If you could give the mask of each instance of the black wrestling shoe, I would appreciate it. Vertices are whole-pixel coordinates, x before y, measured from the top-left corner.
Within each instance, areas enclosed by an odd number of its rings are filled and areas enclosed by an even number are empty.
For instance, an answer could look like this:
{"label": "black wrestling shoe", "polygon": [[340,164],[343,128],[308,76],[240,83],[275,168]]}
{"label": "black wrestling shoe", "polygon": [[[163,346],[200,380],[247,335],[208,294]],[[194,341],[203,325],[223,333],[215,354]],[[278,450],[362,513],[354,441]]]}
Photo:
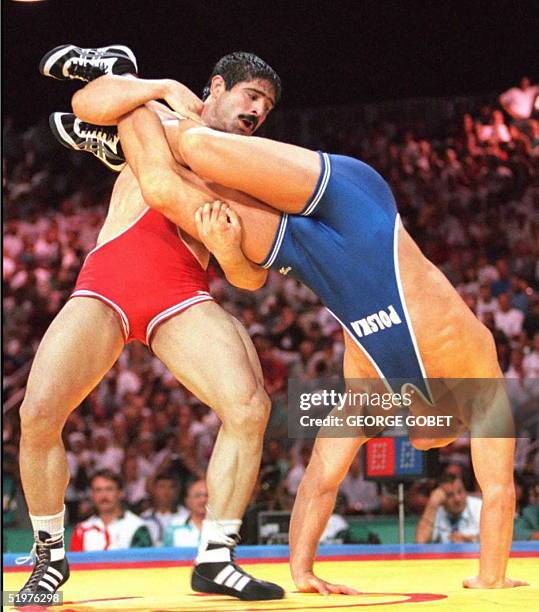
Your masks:
{"label": "black wrestling shoe", "polygon": [[65,556],[55,560],[55,551],[64,548],[63,538],[52,542],[48,533],[39,530],[31,556],[22,559],[23,562],[31,559],[35,556],[34,568],[29,578],[18,593],[16,607],[34,606],[43,605],[41,606],[51,605],[49,597],[59,589],[68,579],[70,575],[68,562]]}
{"label": "black wrestling shoe", "polygon": [[116,172],[120,172],[125,167],[126,163],[116,126],[100,126],[84,122],[71,113],[62,113],[58,112],[50,115],[49,120],[50,127],[56,139],[65,147],[73,150],[90,152],[106,165],[110,169]]}
{"label": "black wrestling shoe", "polygon": [[106,74],[120,75],[130,73],[137,74],[137,63],[135,55],[127,46],[115,45],[99,48],[82,48],[69,44],[56,47],[43,56],[39,65],[39,69],[42,74],[59,80],[78,79],[88,82]]}
{"label": "black wrestling shoe", "polygon": [[223,544],[209,543],[206,551],[216,551],[215,559],[223,559],[218,561],[199,563],[194,566],[191,578],[191,588],[195,591],[202,593],[228,595],[243,600],[263,600],[282,599],[285,591],[278,585],[257,579],[247,573],[235,563],[235,545],[228,546]]}

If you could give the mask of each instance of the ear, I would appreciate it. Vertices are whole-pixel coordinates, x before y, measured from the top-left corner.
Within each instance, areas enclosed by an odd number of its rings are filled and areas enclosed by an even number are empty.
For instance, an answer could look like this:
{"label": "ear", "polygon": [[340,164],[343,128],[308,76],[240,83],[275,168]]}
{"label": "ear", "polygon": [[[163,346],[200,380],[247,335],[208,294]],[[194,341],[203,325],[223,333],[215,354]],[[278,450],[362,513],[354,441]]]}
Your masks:
{"label": "ear", "polygon": [[226,90],[226,86],[225,81],[222,76],[216,75],[211,79],[210,89],[210,93],[213,98],[216,99]]}

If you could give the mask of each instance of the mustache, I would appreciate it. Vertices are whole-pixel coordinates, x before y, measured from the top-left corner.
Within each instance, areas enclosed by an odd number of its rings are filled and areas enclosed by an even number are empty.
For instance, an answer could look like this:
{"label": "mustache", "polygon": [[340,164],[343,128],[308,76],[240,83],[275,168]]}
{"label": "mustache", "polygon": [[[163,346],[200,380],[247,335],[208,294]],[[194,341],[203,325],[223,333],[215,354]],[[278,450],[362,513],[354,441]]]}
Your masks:
{"label": "mustache", "polygon": [[250,114],[242,114],[238,116],[239,119],[246,120],[251,122],[253,126],[253,130],[256,129],[256,128],[258,124],[258,120],[257,116]]}

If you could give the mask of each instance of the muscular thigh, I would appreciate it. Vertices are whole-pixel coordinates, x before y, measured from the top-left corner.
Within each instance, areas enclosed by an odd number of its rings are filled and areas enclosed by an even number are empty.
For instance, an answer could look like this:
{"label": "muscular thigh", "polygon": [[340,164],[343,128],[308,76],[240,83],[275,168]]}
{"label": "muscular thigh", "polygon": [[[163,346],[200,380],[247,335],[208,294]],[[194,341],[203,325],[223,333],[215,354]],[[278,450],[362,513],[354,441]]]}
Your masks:
{"label": "muscular thigh", "polygon": [[[320,174],[320,160],[316,152],[298,146],[253,136],[249,137],[222,132],[205,128],[190,129],[191,137],[190,148],[194,148],[197,154],[188,156],[192,168],[196,173],[220,184],[246,193],[284,212],[295,213],[301,211],[314,191]],[[172,150],[178,152],[178,140],[175,132],[171,125],[167,125],[167,137]]]}
{"label": "muscular thigh", "polygon": [[261,374],[258,359],[247,335],[238,328],[239,323],[230,315],[214,302],[203,302],[172,318],[161,325],[155,333],[152,343],[152,349],[179,381],[183,384],[202,401],[214,409],[219,415],[222,406],[234,403],[247,403],[261,386]]}
{"label": "muscular thigh", "polygon": [[67,414],[77,406],[99,382],[117,359],[124,345],[120,324],[114,312],[107,306],[96,299],[88,298],[73,298],[66,303],[50,325],[40,344],[31,369],[26,390],[25,402],[36,402],[50,404],[60,413]]}

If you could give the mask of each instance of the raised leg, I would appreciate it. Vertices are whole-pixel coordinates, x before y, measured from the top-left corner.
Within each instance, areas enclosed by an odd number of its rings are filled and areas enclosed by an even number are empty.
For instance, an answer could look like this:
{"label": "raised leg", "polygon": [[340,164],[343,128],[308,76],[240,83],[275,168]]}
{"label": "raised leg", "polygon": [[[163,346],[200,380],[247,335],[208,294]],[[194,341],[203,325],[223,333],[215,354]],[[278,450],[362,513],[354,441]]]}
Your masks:
{"label": "raised leg", "polygon": [[118,127],[124,151],[128,162],[139,183],[144,198],[148,205],[162,213],[194,237],[199,238],[195,222],[195,213],[204,203],[219,199],[226,199],[241,218],[244,229],[242,247],[246,256],[253,261],[258,262],[262,261],[270,249],[279,221],[279,214],[267,206],[247,196],[204,180],[179,165],[174,158],[165,138],[163,127],[156,114],[144,107],[140,107],[119,121]]}
{"label": "raised leg", "polygon": [[[321,169],[320,157],[317,153],[304,148],[263,138],[244,136],[226,133],[199,126],[193,121],[187,120],[180,123],[178,134],[177,148],[185,163],[197,174],[228,187],[242,191],[284,212],[296,213],[301,211],[315,190]],[[172,142],[172,150],[176,148]]]}

